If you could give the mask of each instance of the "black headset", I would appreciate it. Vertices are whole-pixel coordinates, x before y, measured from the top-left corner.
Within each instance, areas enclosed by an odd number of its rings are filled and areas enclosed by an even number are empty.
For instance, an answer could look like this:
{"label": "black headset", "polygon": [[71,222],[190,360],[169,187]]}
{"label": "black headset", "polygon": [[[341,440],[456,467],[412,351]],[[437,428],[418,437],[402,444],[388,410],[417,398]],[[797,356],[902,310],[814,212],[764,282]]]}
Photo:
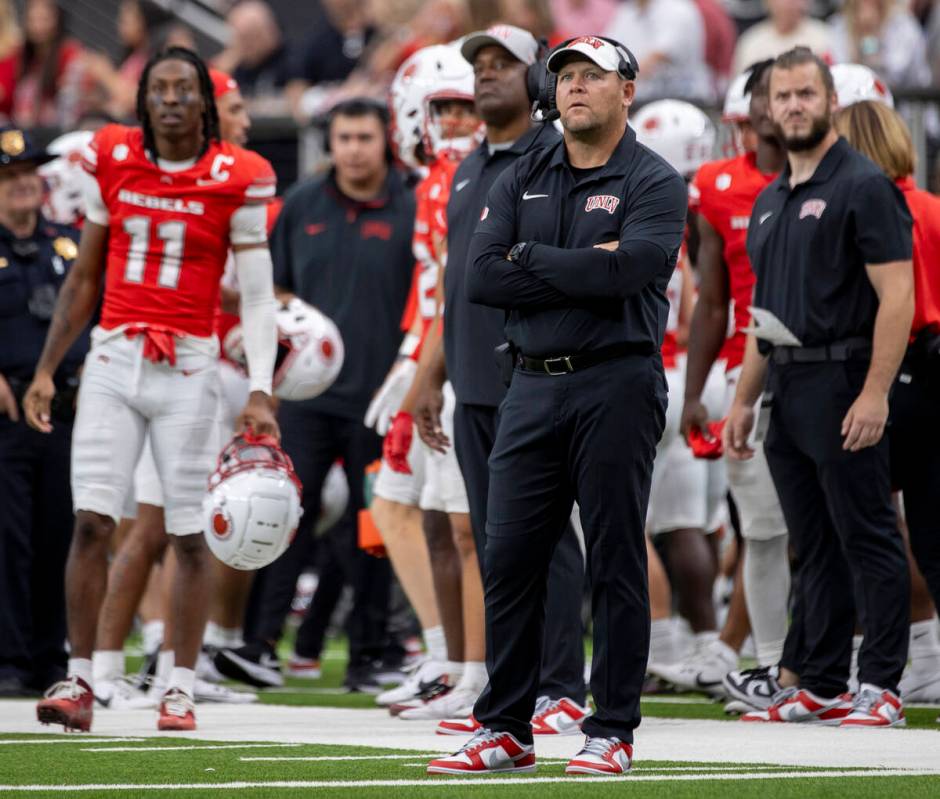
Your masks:
{"label": "black headset", "polygon": [[547,62],[553,54],[579,40],[590,39],[599,39],[613,46],[617,52],[619,57],[617,72],[624,80],[635,80],[639,71],[638,63],[632,52],[618,41],[604,36],[578,36],[565,40],[549,51],[545,39],[540,40],[539,52],[535,63],[528,67],[526,79],[529,98],[532,103],[532,116],[536,121],[551,122],[559,118],[560,114],[556,106],[556,95],[557,75],[547,69]]}

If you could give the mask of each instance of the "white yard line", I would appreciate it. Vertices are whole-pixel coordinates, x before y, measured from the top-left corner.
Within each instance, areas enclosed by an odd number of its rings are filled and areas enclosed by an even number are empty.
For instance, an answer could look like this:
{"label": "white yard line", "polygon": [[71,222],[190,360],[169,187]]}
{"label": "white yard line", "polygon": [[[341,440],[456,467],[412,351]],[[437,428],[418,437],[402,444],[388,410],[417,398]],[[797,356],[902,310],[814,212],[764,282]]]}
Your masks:
{"label": "white yard line", "polygon": [[45,785],[0,785],[0,792],[52,792],[123,791],[225,790],[272,789],[345,788],[352,789],[394,787],[457,788],[480,785],[507,787],[523,784],[579,783],[654,782],[717,781],[738,781],[768,779],[877,778],[891,777],[940,776],[939,769],[908,769],[847,771],[843,770],[817,771],[759,771],[729,774],[633,774],[622,777],[513,777],[495,780],[493,776],[448,779],[267,781],[238,781],[222,783],[150,784],[123,783],[119,784]]}
{"label": "white yard line", "polygon": [[[89,752],[105,752],[109,753],[120,752],[143,752],[168,751],[215,750],[267,748],[294,748],[302,745],[297,743],[277,743],[249,744],[204,745],[166,746],[134,747],[96,747],[79,750]],[[114,739],[101,739],[108,742]]]}
{"label": "white yard line", "polygon": [[81,733],[77,733],[68,738],[52,738],[14,739],[0,739],[0,745],[46,744],[78,743],[82,744],[95,743],[142,742],[148,739],[135,737],[120,737],[94,738],[84,737]]}
{"label": "white yard line", "polygon": [[341,755],[311,756],[258,757],[249,756],[238,758],[242,762],[317,762],[350,761],[392,760],[411,759],[418,756],[436,757],[440,755],[436,753],[414,753],[390,755],[371,755],[351,756]]}

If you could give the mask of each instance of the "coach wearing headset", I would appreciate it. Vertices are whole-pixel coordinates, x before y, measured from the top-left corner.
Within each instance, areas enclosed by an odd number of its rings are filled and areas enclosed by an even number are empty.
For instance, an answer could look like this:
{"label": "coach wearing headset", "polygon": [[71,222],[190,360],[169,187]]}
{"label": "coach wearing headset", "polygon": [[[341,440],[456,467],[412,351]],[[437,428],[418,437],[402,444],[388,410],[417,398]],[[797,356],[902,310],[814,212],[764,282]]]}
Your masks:
{"label": "coach wearing headset", "polygon": [[686,190],[682,178],[660,158],[638,143],[626,117],[635,94],[636,62],[622,44],[587,35],[563,43],[548,56],[547,68],[557,79],[557,91],[544,93],[543,105],[554,99],[565,132],[562,142],[523,157],[503,173],[491,189],[471,246],[467,285],[470,301],[505,310],[514,370],[491,457],[484,578],[489,682],[473,713],[483,727],[462,751],[429,765],[431,773],[525,771],[536,766],[529,723],[535,701],[544,612],[547,565],[575,500],[580,503],[594,618],[594,657],[591,685],[597,711],[581,725],[588,742],[568,765],[568,773],[619,774],[631,767],[633,731],[640,723],[640,696],[647,660],[650,630],[644,528],[654,451],[664,426],[666,387],[660,353],[668,307],[665,290],[674,268],[686,218]]}

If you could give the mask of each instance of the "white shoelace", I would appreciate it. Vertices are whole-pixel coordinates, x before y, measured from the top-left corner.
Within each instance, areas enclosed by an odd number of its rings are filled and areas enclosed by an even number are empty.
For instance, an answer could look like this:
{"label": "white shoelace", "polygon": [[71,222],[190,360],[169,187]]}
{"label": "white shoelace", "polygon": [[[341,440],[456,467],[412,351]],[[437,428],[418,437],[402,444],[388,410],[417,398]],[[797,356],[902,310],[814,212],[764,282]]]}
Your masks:
{"label": "white shoelace", "polygon": [[65,698],[75,700],[79,699],[83,694],[87,693],[87,689],[80,684],[77,677],[72,677],[56,683],[46,690],[44,694],[45,698]]}
{"label": "white shoelace", "polygon": [[881,693],[868,688],[864,688],[857,693],[853,700],[853,712],[862,712],[870,714],[874,706],[881,701]]}
{"label": "white shoelace", "polygon": [[163,698],[163,704],[168,714],[181,717],[185,716],[189,711],[194,711],[194,704],[192,699],[182,691],[174,689],[166,693]]}
{"label": "white shoelace", "polygon": [[591,754],[600,757],[606,756],[610,750],[619,744],[620,740],[616,738],[588,737],[585,744],[580,754]]}
{"label": "white shoelace", "polygon": [[502,733],[494,732],[488,728],[479,728],[474,734],[459,751],[459,753],[472,754],[481,749],[498,738]]}

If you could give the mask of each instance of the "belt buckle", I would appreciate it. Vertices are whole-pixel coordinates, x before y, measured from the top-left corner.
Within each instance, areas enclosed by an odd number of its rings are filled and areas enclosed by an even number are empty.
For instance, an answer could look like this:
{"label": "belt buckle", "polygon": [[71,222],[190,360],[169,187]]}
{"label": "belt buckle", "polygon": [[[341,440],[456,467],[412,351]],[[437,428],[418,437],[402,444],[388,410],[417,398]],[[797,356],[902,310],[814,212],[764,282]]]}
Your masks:
{"label": "belt buckle", "polygon": [[[544,364],[544,368],[547,374],[554,376],[558,376],[575,371],[574,370],[570,361],[570,356],[564,356],[555,358],[545,359]],[[559,364],[563,367],[558,371],[553,370],[552,364]]]}

